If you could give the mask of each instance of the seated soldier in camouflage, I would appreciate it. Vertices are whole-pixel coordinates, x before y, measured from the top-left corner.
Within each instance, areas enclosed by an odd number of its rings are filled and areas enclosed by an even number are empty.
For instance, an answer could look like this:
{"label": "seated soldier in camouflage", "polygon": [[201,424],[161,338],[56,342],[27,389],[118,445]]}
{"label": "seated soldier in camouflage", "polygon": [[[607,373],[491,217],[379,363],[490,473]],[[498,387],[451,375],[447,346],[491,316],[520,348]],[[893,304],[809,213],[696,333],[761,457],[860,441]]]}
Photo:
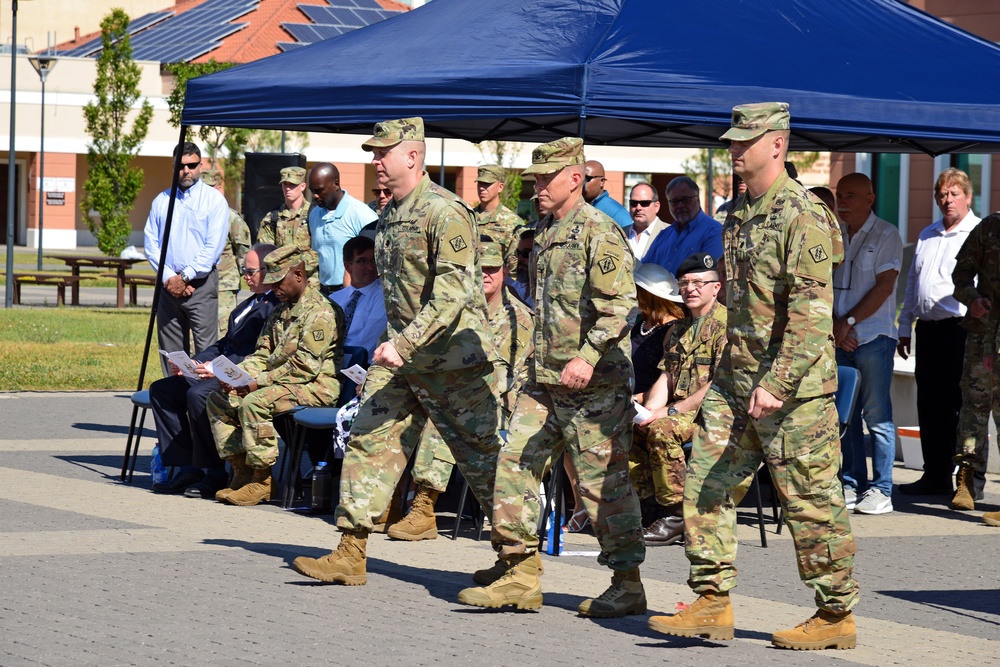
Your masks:
{"label": "seated soldier in camouflage", "polygon": [[[518,393],[527,380],[528,362],[534,350],[532,335],[534,327],[531,311],[514,295],[503,287],[510,271],[505,265],[502,245],[483,235],[479,254],[489,319],[489,329],[493,336],[497,354],[493,367],[499,395],[500,429],[506,429]],[[415,456],[412,476],[417,488],[411,510],[402,520],[389,527],[387,533],[390,538],[410,541],[436,538],[437,532],[434,508],[438,495],[446,490],[455,462],[454,456],[432,423],[428,421]]]}
{"label": "seated soldier in camouflage", "polygon": [[637,489],[652,486],[652,508],[649,512],[651,521],[644,529],[644,539],[647,546],[676,544],[684,535],[683,500],[686,461],[682,446],[693,438],[696,417],[726,343],[726,308],[716,301],[721,286],[714,259],[706,253],[694,253],[680,264],[677,275],[679,291],[691,315],[673,327],[665,340],[660,368],[662,372],[646,396],[645,406],[653,414],[638,426],[631,457],[637,465],[629,472]]}
{"label": "seated soldier in camouflage", "polygon": [[282,303],[271,315],[258,341],[256,350],[238,365],[255,379],[246,387],[221,386],[223,391],[210,395],[207,409],[218,453],[232,464],[234,475],[229,487],[218,492],[215,499],[229,504],[250,506],[270,499],[272,488],[271,470],[278,456],[277,434],[273,424],[274,415],[299,406],[334,405],[341,389],[337,376],[342,360],[344,319],[342,310],[308,283],[306,265],[315,262],[313,251],[303,251],[295,246],[285,246],[274,251],[265,258],[267,282]]}

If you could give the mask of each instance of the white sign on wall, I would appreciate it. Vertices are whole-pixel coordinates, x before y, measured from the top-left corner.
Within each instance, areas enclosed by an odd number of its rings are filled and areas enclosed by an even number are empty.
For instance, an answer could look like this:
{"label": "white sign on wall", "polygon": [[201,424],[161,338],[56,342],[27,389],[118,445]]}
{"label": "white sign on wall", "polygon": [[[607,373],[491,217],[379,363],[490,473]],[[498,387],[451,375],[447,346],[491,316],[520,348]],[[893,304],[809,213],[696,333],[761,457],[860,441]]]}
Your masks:
{"label": "white sign on wall", "polygon": [[[49,177],[44,178],[44,192],[75,192],[75,178]],[[36,178],[35,188],[39,188],[39,179]]]}

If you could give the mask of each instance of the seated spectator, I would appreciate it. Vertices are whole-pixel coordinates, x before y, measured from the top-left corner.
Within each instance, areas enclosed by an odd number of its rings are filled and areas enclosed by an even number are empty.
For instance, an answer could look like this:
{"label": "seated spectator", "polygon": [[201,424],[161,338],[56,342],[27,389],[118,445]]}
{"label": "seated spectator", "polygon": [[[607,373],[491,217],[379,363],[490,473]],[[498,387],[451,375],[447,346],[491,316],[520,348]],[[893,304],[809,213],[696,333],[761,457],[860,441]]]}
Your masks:
{"label": "seated spectator", "polygon": [[[527,380],[528,364],[534,349],[532,340],[534,325],[531,313],[526,306],[504,289],[504,281],[509,274],[501,243],[485,239],[480,245],[480,263],[489,319],[489,327],[498,353],[493,365],[501,416],[500,429],[506,429],[517,395]],[[434,508],[438,495],[446,490],[455,462],[452,453],[432,423],[428,422],[425,426],[414,460],[412,476],[417,489],[410,512],[401,520],[388,528],[387,535],[394,539],[411,541],[437,538],[437,532]]]}
{"label": "seated spectator", "polygon": [[345,335],[344,345],[362,347],[368,350],[368,360],[371,361],[381,336],[387,332],[387,318],[381,280],[379,279],[374,257],[375,242],[366,236],[359,236],[348,240],[343,249],[345,269],[350,277],[350,285],[330,295],[330,299],[343,309],[345,321],[344,329]]}
{"label": "seated spectator", "polygon": [[190,497],[212,498],[228,481],[224,462],[217,454],[206,411],[208,396],[219,388],[218,381],[205,364],[222,354],[237,364],[254,351],[260,333],[278,300],[265,283],[266,272],[260,260],[276,248],[271,244],[256,244],[245,256],[243,274],[252,296],[236,307],[230,315],[227,333],[214,344],[194,357],[199,364],[196,371],[202,380],[196,381],[177,374],[153,382],[150,387],[150,402],[164,465],[179,468],[174,477],[165,483],[153,484],[153,493],[184,494]]}
{"label": "seated spectator", "polygon": [[278,439],[273,423],[274,416],[298,406],[334,405],[340,393],[340,383],[337,376],[342,361],[343,333],[343,311],[308,283],[305,267],[314,251],[303,251],[296,246],[284,246],[265,257],[266,279],[282,303],[271,315],[254,351],[239,366],[254,379],[247,386],[235,387],[223,384],[221,392],[212,393],[208,401],[208,415],[219,456],[229,460],[235,472],[230,486],[216,493],[216,500],[248,507],[270,499],[272,490],[271,469],[278,457]]}
{"label": "seated spectator", "polygon": [[642,260],[646,252],[660,232],[666,228],[668,224],[658,218],[660,207],[659,197],[656,189],[650,183],[639,183],[632,187],[628,203],[632,224],[623,229],[633,254],[638,260]]}
{"label": "seated spectator", "polygon": [[670,181],[666,188],[666,193],[668,208],[673,220],[669,227],[659,234],[646,251],[643,261],[658,264],[674,274],[682,262],[691,255],[698,252],[706,253],[716,259],[722,256],[722,225],[702,211],[700,203],[700,192],[697,183],[687,176],[679,176]]}
{"label": "seated spectator", "polygon": [[695,419],[726,344],[726,310],[717,300],[720,284],[715,262],[707,253],[698,253],[686,259],[679,268],[677,285],[691,315],[673,327],[666,340],[660,365],[661,373],[646,395],[645,406],[653,414],[636,428],[632,451],[634,465],[630,470],[635,488],[647,489],[644,504],[644,540],[649,546],[674,544],[684,538],[683,501],[685,470],[685,456],[682,446],[693,437]]}

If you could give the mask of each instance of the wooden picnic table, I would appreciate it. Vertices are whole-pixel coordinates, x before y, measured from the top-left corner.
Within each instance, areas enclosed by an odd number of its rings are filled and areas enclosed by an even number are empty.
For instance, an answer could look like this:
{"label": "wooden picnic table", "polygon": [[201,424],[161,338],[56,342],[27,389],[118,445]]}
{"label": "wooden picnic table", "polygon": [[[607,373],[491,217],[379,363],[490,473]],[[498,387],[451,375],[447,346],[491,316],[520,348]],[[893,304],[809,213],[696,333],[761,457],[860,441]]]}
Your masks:
{"label": "wooden picnic table", "polygon": [[[117,279],[117,308],[125,308],[125,302],[126,270],[136,263],[146,261],[141,259],[127,259],[116,257],[76,254],[46,254],[46,258],[62,261],[70,267],[73,275],[79,277],[81,266],[111,269],[115,271]],[[74,281],[71,287],[71,305],[79,305],[79,281]]]}

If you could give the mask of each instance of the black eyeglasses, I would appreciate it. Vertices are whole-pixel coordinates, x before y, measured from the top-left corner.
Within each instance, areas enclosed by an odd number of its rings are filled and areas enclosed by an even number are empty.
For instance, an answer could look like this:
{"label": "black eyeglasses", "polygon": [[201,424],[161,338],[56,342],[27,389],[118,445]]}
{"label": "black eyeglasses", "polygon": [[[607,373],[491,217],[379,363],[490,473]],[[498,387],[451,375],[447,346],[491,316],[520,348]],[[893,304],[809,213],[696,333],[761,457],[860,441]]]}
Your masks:
{"label": "black eyeglasses", "polygon": [[672,199],[668,199],[668,205],[675,206],[696,200],[699,198],[696,196],[687,196],[685,197],[680,197]]}
{"label": "black eyeglasses", "polygon": [[641,200],[629,199],[629,207],[649,207],[653,202],[653,200]]}
{"label": "black eyeglasses", "polygon": [[188,163],[182,162],[179,164],[181,169],[195,170],[202,164],[199,160],[195,162]]}
{"label": "black eyeglasses", "polygon": [[385,196],[390,196],[392,192],[388,189],[373,188],[371,191],[373,195],[377,196],[381,194]]}
{"label": "black eyeglasses", "polygon": [[606,177],[602,176],[590,175],[586,175],[585,178],[585,182],[588,183],[595,179],[599,179],[602,181],[606,181]]}
{"label": "black eyeglasses", "polygon": [[242,270],[242,274],[247,277],[251,277],[251,278],[261,271],[264,271],[264,268],[250,269],[244,267]]}
{"label": "black eyeglasses", "polygon": [[689,287],[699,292],[706,284],[721,282],[716,280],[709,281],[697,280],[679,280],[677,284],[680,291]]}

